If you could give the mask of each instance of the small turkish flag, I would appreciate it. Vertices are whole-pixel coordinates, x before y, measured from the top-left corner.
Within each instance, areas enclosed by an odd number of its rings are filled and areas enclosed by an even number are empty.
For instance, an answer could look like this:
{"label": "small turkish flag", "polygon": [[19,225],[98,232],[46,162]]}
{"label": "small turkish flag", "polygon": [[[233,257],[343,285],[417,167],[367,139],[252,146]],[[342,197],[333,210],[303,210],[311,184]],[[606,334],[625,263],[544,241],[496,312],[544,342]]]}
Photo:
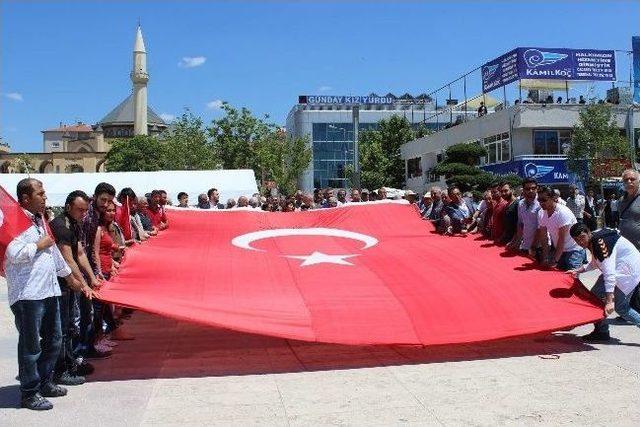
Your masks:
{"label": "small turkish flag", "polygon": [[5,251],[8,245],[14,238],[29,228],[33,224],[24,211],[12,196],[0,185],[0,271],[3,271]]}

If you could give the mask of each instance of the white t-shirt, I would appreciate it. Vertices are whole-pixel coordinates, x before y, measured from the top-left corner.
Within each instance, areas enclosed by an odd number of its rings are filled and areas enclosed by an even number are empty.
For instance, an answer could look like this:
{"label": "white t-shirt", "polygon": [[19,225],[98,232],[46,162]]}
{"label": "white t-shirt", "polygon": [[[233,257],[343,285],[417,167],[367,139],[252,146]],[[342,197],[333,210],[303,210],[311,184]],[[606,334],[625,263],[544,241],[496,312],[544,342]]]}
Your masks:
{"label": "white t-shirt", "polygon": [[[563,205],[556,203],[556,209],[550,217],[545,210],[541,208],[538,213],[538,228],[546,228],[551,239],[552,244],[556,247],[558,246],[558,241],[559,229],[564,226],[568,225],[570,226],[577,223],[576,217],[570,209]],[[563,252],[578,250],[582,249],[581,248],[570,235],[567,230]]]}
{"label": "white t-shirt", "polygon": [[592,262],[585,268],[585,272],[598,268],[602,271],[606,292],[614,292],[616,285],[625,295],[629,295],[633,291],[640,281],[640,253],[630,241],[621,236],[615,244],[609,257],[600,262],[596,257],[592,257]]}

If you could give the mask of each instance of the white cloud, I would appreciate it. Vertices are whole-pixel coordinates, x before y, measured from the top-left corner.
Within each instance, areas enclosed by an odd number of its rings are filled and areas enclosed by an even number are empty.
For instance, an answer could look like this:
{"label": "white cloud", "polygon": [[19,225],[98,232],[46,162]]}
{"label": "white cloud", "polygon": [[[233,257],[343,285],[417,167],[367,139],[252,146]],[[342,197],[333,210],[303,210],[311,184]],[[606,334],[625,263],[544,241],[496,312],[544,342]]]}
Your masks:
{"label": "white cloud", "polygon": [[325,92],[333,90],[334,89],[330,86],[324,85],[326,86],[321,86],[318,88],[318,92]]}
{"label": "white cloud", "polygon": [[22,94],[15,92],[11,92],[13,93],[8,93],[4,94],[6,98],[16,101],[20,101],[19,102],[23,101],[23,97]]}
{"label": "white cloud", "polygon": [[203,65],[206,61],[206,57],[202,56],[198,56],[194,57],[183,57],[179,63],[178,64],[179,67],[186,68],[190,68],[197,67]]}
{"label": "white cloud", "polygon": [[221,109],[224,102],[221,100],[217,99],[206,103],[207,108],[211,110],[219,110]]}
{"label": "white cloud", "polygon": [[162,118],[165,122],[169,123],[173,121],[175,119],[175,115],[168,113],[162,113],[161,115],[160,113],[160,118]]}

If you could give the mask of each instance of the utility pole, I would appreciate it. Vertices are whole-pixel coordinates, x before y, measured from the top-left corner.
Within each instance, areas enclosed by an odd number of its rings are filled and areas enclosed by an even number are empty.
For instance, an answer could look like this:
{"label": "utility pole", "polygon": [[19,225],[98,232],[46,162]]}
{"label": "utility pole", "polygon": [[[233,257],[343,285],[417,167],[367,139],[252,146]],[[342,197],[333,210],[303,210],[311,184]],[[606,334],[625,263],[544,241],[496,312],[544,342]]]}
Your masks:
{"label": "utility pole", "polygon": [[352,109],[353,134],[354,136],[354,178],[353,187],[359,189],[360,189],[360,176],[359,153],[359,148],[358,144],[359,136],[359,106],[355,105]]}

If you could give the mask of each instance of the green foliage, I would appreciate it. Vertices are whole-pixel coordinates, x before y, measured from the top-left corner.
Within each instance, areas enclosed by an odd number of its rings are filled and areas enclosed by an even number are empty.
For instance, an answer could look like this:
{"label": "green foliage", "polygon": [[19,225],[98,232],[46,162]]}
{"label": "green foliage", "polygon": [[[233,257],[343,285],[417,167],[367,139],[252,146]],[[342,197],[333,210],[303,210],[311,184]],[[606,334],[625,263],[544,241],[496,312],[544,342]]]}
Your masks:
{"label": "green foliage", "polygon": [[[359,140],[360,180],[361,187],[370,188],[378,188],[382,186],[387,186],[399,188],[403,187],[405,169],[404,162],[400,156],[400,146],[405,143],[416,139],[416,134],[406,118],[395,115],[388,119],[384,119],[379,122],[376,130],[364,131],[360,133]],[[423,129],[425,133],[429,129]]]}
{"label": "green foliage", "polygon": [[271,136],[269,135],[277,130],[275,125],[267,123],[263,120],[253,116],[250,110],[245,108],[237,109],[224,102],[222,108],[225,114],[223,118],[212,121],[208,131],[216,157],[223,169],[252,169],[257,170],[259,166],[256,154],[256,142]]}
{"label": "green foliage", "polygon": [[293,194],[297,188],[297,178],[308,166],[312,156],[312,152],[306,138],[291,138],[287,136],[285,132],[279,131],[276,132],[271,132],[255,142],[254,150],[256,157],[256,162],[263,176],[263,180],[268,179],[274,181],[282,194],[289,195]]}
{"label": "green foliage", "polygon": [[477,167],[480,158],[486,156],[486,149],[482,146],[478,144],[461,143],[450,146],[446,149],[445,160],[441,163],[435,166],[433,170],[435,174],[444,176],[448,185],[456,185],[463,191],[483,191],[487,189],[492,182],[496,180],[496,176]]}
{"label": "green foliage", "polygon": [[207,132],[201,119],[187,110],[182,116],[175,121],[170,129],[162,137],[162,141],[164,145],[163,155],[163,168],[169,170],[207,170],[220,168],[213,145],[208,139]]}
{"label": "green foliage", "polygon": [[13,160],[13,164],[15,169],[17,173],[34,173],[35,169],[33,166],[33,160],[28,154],[24,153],[19,155]]}
{"label": "green foliage", "polygon": [[163,169],[164,165],[164,148],[161,142],[155,137],[142,135],[138,135],[131,138],[123,139],[117,139],[111,144],[111,148],[106,155],[106,170],[111,172],[116,171],[157,171]]}
{"label": "green foliage", "polygon": [[589,104],[580,114],[578,123],[574,126],[571,145],[567,154],[567,167],[578,175],[586,182],[593,178],[598,182],[608,176],[620,175],[626,165],[622,159],[626,160],[630,154],[630,150],[627,140],[622,136],[613,116],[611,106],[604,104]]}

